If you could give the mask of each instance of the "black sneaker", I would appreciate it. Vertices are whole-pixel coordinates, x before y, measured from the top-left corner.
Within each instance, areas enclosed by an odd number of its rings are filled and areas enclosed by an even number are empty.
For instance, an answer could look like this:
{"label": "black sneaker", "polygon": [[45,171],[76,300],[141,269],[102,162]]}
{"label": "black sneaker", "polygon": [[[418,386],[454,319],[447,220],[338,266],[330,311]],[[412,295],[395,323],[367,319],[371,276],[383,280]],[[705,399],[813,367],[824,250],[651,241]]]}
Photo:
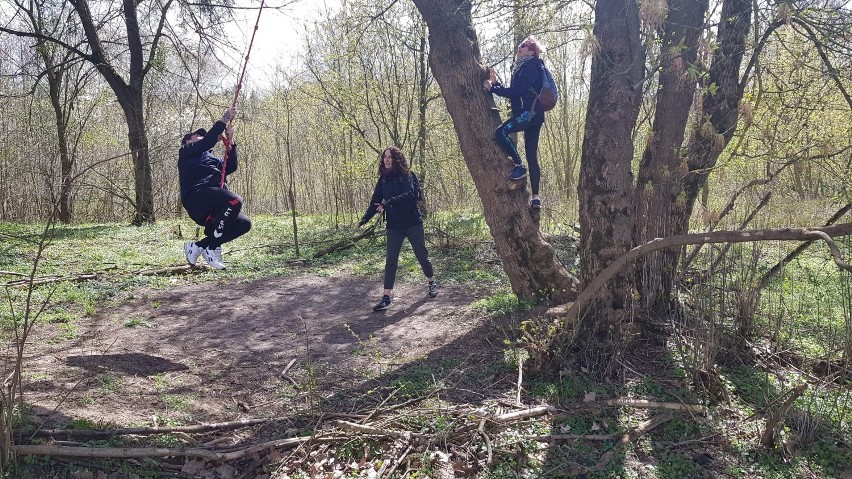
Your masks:
{"label": "black sneaker", "polygon": [[378,304],[376,304],[373,308],[374,311],[379,311],[388,309],[390,306],[392,301],[389,295],[384,295]]}
{"label": "black sneaker", "polygon": [[432,281],[428,283],[428,296],[431,298],[436,298],[438,294],[438,290],[437,285],[435,281]]}

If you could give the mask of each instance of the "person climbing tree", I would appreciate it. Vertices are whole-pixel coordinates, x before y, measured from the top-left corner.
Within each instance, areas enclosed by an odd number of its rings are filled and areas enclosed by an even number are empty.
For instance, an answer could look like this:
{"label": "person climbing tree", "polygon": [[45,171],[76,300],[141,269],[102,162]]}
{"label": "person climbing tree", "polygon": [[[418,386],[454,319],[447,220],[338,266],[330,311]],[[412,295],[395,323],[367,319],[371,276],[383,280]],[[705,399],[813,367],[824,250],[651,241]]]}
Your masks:
{"label": "person climbing tree", "polygon": [[384,274],[384,290],[382,298],[373,308],[376,312],[390,307],[392,300],[392,293],[397,273],[399,256],[404,239],[408,238],[417,259],[428,282],[428,297],[434,298],[438,295],[437,285],[433,276],[433,266],[429,260],[426,246],[422,215],[418,203],[420,189],[416,175],[412,172],[404,155],[399,148],[392,146],[385,149],[379,156],[378,173],[379,177],[367,211],[357,224],[357,228],[363,226],[377,213],[384,213],[386,220],[386,262]]}
{"label": "person climbing tree", "polygon": [[544,111],[537,111],[533,108],[537,93],[541,90],[544,76],[543,63],[540,57],[544,49],[540,42],[533,36],[529,36],[518,45],[516,59],[513,66],[510,87],[503,86],[497,79],[495,70],[491,67],[489,79],[484,82],[485,89],[491,93],[510,99],[512,116],[497,128],[495,136],[499,144],[514,162],[514,167],[510,175],[510,180],[520,180],[527,176],[527,171],[524,167],[515,143],[509,135],[523,130],[526,157],[529,168],[530,181],[533,195],[530,206],[538,210],[542,205],[539,195],[540,171],[538,160],[538,144],[541,129],[545,119]]}
{"label": "person climbing tree", "polygon": [[[182,204],[192,220],[204,228],[205,237],[199,241],[185,243],[184,248],[186,259],[190,265],[195,266],[199,255],[214,269],[220,270],[226,267],[222,258],[222,244],[234,240],[251,230],[251,220],[241,212],[243,201],[241,197],[231,192],[223,178],[238,169],[237,145],[232,142],[233,131],[230,122],[236,115],[236,107],[230,107],[209,131],[202,128],[195,130],[184,135],[179,153],[178,166]],[[223,132],[225,132],[224,142],[231,147],[224,160],[213,155],[212,150]]]}

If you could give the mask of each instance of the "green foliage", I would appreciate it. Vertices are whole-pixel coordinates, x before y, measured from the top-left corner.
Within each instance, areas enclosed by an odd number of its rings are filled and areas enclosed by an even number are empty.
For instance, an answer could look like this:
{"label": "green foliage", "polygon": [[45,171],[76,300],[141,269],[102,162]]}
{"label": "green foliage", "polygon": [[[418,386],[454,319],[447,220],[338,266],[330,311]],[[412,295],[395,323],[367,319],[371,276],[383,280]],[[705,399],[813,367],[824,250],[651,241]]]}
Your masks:
{"label": "green foliage", "polygon": [[530,310],[536,303],[531,300],[519,300],[514,293],[507,289],[499,289],[492,296],[478,300],[472,306],[485,312],[496,316],[503,315],[515,312],[526,311]]}
{"label": "green foliage", "polygon": [[662,452],[660,459],[660,463],[658,467],[658,477],[661,479],[678,479],[690,477],[700,477],[702,474],[702,468],[690,458],[688,458],[680,454]]}

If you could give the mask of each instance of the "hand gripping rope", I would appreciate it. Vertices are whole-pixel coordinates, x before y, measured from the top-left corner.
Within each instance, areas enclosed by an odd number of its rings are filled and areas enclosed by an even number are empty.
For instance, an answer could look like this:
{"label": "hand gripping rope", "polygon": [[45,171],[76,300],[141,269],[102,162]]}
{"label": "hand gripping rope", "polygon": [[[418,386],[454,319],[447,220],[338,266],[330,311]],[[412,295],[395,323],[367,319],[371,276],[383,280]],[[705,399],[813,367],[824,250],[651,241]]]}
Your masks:
{"label": "hand gripping rope", "polygon": [[[231,108],[235,108],[242,86],[249,59],[250,52],[252,48],[255,35],[258,29],[260,17],[264,6],[265,0],[261,0],[257,18],[251,38],[247,49],[243,66],[235,92],[232,103]],[[232,146],[231,141],[227,136],[223,134],[220,137],[225,147],[225,152],[223,156],[223,163],[221,171],[220,188],[224,187],[226,175],[228,157]],[[228,122],[230,123],[233,121],[233,117]]]}

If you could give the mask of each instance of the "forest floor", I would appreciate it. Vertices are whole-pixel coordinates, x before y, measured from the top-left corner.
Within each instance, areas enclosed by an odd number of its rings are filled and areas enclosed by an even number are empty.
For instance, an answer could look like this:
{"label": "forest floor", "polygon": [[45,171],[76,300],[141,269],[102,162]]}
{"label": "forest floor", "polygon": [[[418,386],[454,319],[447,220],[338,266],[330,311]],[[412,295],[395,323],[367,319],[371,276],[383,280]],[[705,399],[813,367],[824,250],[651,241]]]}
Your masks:
{"label": "forest floor", "polygon": [[[474,312],[470,307],[475,298],[465,285],[442,285],[438,298],[428,298],[424,284],[399,284],[390,310],[372,312],[377,284],[353,275],[326,277],[309,275],[258,280],[245,283],[201,283],[164,290],[138,290],[129,300],[77,322],[74,340],[63,339],[69,334],[62,324],[50,324],[33,337],[26,368],[32,379],[27,399],[47,427],[59,427],[68,417],[106,423],[146,425],[171,421],[221,422],[245,415],[280,416],[304,405],[294,403],[309,384],[318,398],[348,397],[366,381],[386,374],[406,364],[435,355],[438,362],[481,352],[488,338],[471,332],[482,326],[486,316]],[[53,412],[61,401],[63,417]],[[286,375],[280,374],[294,360]]]}
{"label": "forest floor", "polygon": [[[241,433],[213,432],[193,441],[235,447],[310,432],[320,417],[375,410],[386,400],[390,405],[417,397],[438,396],[449,404],[474,404],[501,397],[511,404],[515,389],[516,369],[504,363],[504,340],[518,324],[514,314],[499,321],[473,307],[478,292],[470,284],[441,283],[438,298],[428,298],[425,283],[398,282],[391,309],[373,312],[380,283],[346,272],[326,276],[310,273],[242,282],[206,281],[163,289],[145,288],[133,291],[126,299],[75,321],[72,326],[62,322],[38,325],[27,349],[25,401],[30,408],[32,422],[41,430],[98,429],[174,426],[231,422],[243,419],[270,418],[264,428]],[[159,463],[151,477],[290,477],[261,475],[257,470],[270,467],[265,459],[256,464],[231,467],[180,458],[173,465],[178,476],[158,476],[169,463]],[[85,477],[98,467],[90,462],[71,459],[64,475],[57,475],[54,462],[22,467],[20,477]],[[145,466],[137,460],[123,460],[124,468]],[[151,443],[119,441],[121,446],[143,446]],[[95,477],[135,477],[115,472]]]}
{"label": "forest floor", "polygon": [[[140,267],[154,270],[173,263],[183,237],[167,222],[147,229],[108,225],[70,227],[57,231],[57,248],[46,250],[44,278],[74,278],[76,273],[102,269],[95,279],[49,283],[35,289],[37,304],[50,304],[29,335],[22,367],[24,414],[17,416],[15,444],[83,448],[84,453],[109,448],[162,448],[175,454],[117,459],[88,457],[20,455],[13,477],[75,479],[201,478],[206,479],[363,478],[486,478],[553,477],[678,479],[683,478],[852,478],[852,441],[834,419],[805,415],[819,421],[807,446],[795,443],[803,432],[785,426],[783,448],[767,449],[757,445],[769,411],[791,386],[772,382],[765,365],[732,356],[719,366],[730,400],[715,404],[691,382],[661,325],[659,334],[639,337],[620,360],[620,375],[602,378],[583,365],[588,358],[567,358],[557,377],[530,375],[528,353],[540,347],[535,338],[554,324],[545,318],[548,305],[519,302],[509,291],[490,242],[468,240],[447,247],[448,237],[437,237],[429,250],[439,276],[440,296],[431,299],[410,250],[403,254],[393,306],[384,312],[372,312],[380,290],[383,244],[378,238],[321,259],[293,261],[291,251],[276,246],[281,233],[274,224],[226,254],[228,272],[199,268],[169,276],[140,274]],[[20,241],[0,254],[2,270],[26,271],[29,241]],[[185,454],[186,448],[228,456],[227,461]],[[27,228],[5,225],[9,238],[28,238]],[[12,301],[23,301],[25,290],[7,288]],[[651,407],[628,402],[636,400],[654,401]],[[563,256],[570,259],[570,241],[564,244]],[[842,397],[843,385],[828,389]],[[70,249],[80,253],[72,259],[63,254]]]}

